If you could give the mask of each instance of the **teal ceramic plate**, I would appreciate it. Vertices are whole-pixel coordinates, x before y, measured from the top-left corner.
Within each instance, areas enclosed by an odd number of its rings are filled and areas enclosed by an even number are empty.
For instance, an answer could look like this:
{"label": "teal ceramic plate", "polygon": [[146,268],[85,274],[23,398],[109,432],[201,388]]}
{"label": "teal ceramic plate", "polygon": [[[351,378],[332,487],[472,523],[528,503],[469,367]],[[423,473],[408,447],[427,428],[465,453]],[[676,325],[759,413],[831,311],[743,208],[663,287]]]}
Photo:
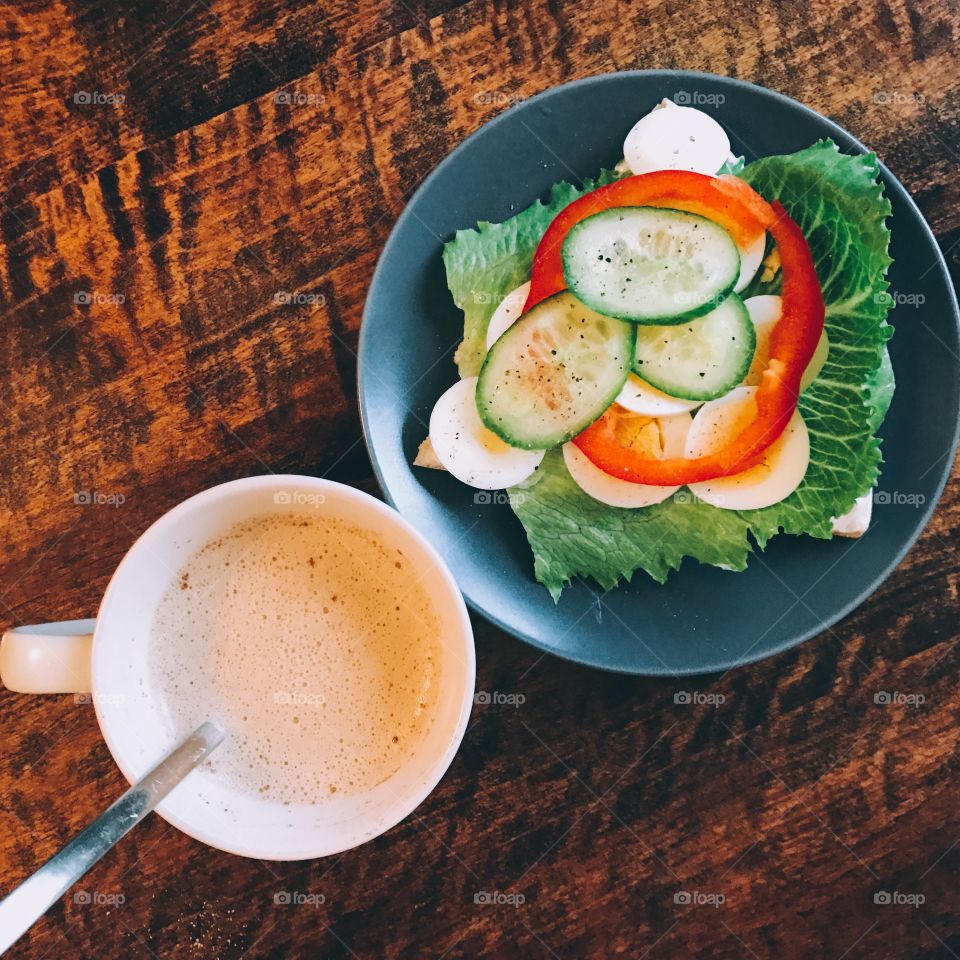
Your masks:
{"label": "teal ceramic plate", "polygon": [[632,582],[605,593],[589,583],[576,582],[556,604],[533,576],[533,558],[522,527],[507,503],[475,503],[474,491],[442,472],[411,468],[434,402],[457,377],[451,356],[462,333],[462,317],[446,288],[441,249],[457,229],[506,219],[547,193],[554,182],[592,176],[620,159],[624,136],[634,121],[663,98],[692,90],[718,104],[709,110],[729,131],[735,152],[751,158],[801,150],[824,136],[834,139],[844,152],[863,152],[866,148],[840,127],[793,100],[745,82],[696,73],[643,70],[598,76],[556,88],[516,105],[480,129],[439,164],[409,202],[383,250],[366,302],[359,351],[360,402],[368,451],[386,498],[443,554],[471,607],[510,633],[551,654],[592,666],[639,675],[681,675],[720,671],[786,650],[833,625],[872,593],[911,547],[930,517],[951,468],[956,443],[960,378],[957,304],[943,258],[926,223],[903,187],[884,168],[882,175],[893,206],[891,288],[922,295],[922,305],[898,305],[890,316],[897,332],[890,346],[898,387],[882,431],[884,462],[880,489],[910,494],[876,505],[872,527],[860,541],[778,536],[744,573],[732,574],[688,560],[662,586],[638,572]]}

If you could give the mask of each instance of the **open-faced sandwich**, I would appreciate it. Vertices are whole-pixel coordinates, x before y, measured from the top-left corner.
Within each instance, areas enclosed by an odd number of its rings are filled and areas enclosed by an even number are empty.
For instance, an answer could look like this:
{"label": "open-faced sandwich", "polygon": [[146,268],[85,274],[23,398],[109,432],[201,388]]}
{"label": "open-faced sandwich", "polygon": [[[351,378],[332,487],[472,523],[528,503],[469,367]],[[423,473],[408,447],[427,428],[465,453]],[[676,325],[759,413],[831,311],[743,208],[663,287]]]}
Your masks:
{"label": "open-faced sandwich", "polygon": [[449,287],[465,318],[464,338],[455,356],[461,378],[438,399],[415,464],[442,469],[479,491],[506,489],[534,553],[536,576],[557,599],[565,583],[582,575],[608,589],[640,568],[660,582],[688,556],[732,571],[743,570],[754,544],[761,548],[777,533],[858,536],[867,529],[881,456],[876,433],[890,403],[894,381],[887,351],[889,204],[883,194],[874,156],[845,156],[828,140],[799,152],[750,162],[732,156],[726,131],[705,112],[664,101],[632,127],[617,168],[577,187],[567,183],[504,223],[461,230],[443,251]]}

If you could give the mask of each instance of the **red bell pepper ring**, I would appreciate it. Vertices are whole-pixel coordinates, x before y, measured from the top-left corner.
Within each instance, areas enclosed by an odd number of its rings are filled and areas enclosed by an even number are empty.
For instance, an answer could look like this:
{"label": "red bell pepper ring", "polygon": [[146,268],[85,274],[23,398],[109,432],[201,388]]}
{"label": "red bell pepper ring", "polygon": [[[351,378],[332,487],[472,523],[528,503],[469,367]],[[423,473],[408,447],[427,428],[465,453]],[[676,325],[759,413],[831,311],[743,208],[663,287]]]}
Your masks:
{"label": "red bell pepper ring", "polygon": [[770,205],[742,180],[730,176],[714,177],[687,171],[659,171],[623,179],[596,189],[564,208],[552,221],[536,250],[531,273],[531,288],[524,306],[525,312],[547,297],[566,288],[561,257],[562,245],[570,229],[583,219],[612,208],[628,206],[649,206],[677,209],[703,216],[719,224],[742,246],[749,244],[764,232],[773,217]]}
{"label": "red bell pepper ring", "polygon": [[825,307],[810,249],[800,229],[778,202],[769,205],[772,218],[766,225],[773,237],[780,255],[782,275],[782,314],[771,334],[769,362],[756,393],[757,416],[726,446],[710,455],[690,459],[678,458],[657,459],[642,456],[619,443],[615,434],[616,415],[610,410],[574,439],[574,443],[597,466],[610,475],[635,483],[669,486],[684,485],[736,474],[757,465],[767,449],[784,431],[797,405],[801,378],[812,357],[823,329]]}

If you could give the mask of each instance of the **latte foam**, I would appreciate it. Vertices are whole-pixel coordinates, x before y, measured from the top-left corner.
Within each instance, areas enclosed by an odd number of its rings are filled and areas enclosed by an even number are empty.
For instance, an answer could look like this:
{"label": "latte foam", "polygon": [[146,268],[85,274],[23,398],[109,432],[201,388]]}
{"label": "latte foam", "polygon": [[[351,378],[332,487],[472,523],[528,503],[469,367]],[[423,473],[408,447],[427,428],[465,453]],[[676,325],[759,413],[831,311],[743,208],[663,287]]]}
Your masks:
{"label": "latte foam", "polygon": [[169,584],[155,612],[151,630],[149,677],[168,724],[182,737],[207,718],[226,729],[228,737],[209,760],[213,773],[238,790],[285,803],[309,803],[366,790],[394,775],[429,729],[436,711],[441,662],[439,621],[428,593],[408,558],[356,525],[318,511],[316,518],[299,514],[267,514],[241,522],[195,552]]}

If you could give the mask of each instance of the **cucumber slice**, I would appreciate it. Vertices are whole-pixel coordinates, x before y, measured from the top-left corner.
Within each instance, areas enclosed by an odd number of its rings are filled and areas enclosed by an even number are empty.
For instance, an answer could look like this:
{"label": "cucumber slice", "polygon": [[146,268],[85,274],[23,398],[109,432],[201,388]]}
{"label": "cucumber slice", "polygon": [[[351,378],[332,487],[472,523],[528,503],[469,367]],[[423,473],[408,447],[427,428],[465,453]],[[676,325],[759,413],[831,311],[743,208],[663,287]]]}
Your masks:
{"label": "cucumber slice", "polygon": [[740,275],[740,256],[735,241],[722,227],[704,217],[680,211],[650,207],[620,207],[598,213],[576,224],[569,232],[562,247],[563,272],[568,287],[585,304],[606,315],[641,324],[674,324],[709,312],[732,291]]}
{"label": "cucumber slice", "polygon": [[756,333],[748,311],[737,294],[731,294],[707,315],[679,325],[638,327],[634,364],[634,370],[641,378],[670,396],[691,400],[706,401],[721,397],[739,384],[750,368],[756,346]]}
{"label": "cucumber slice", "polygon": [[480,371],[476,394],[478,411],[486,426],[512,446],[528,449],[544,449],[568,441],[600,416],[614,400],[626,380],[634,354],[635,327],[589,309],[566,290],[546,299],[522,316],[493,344]]}

